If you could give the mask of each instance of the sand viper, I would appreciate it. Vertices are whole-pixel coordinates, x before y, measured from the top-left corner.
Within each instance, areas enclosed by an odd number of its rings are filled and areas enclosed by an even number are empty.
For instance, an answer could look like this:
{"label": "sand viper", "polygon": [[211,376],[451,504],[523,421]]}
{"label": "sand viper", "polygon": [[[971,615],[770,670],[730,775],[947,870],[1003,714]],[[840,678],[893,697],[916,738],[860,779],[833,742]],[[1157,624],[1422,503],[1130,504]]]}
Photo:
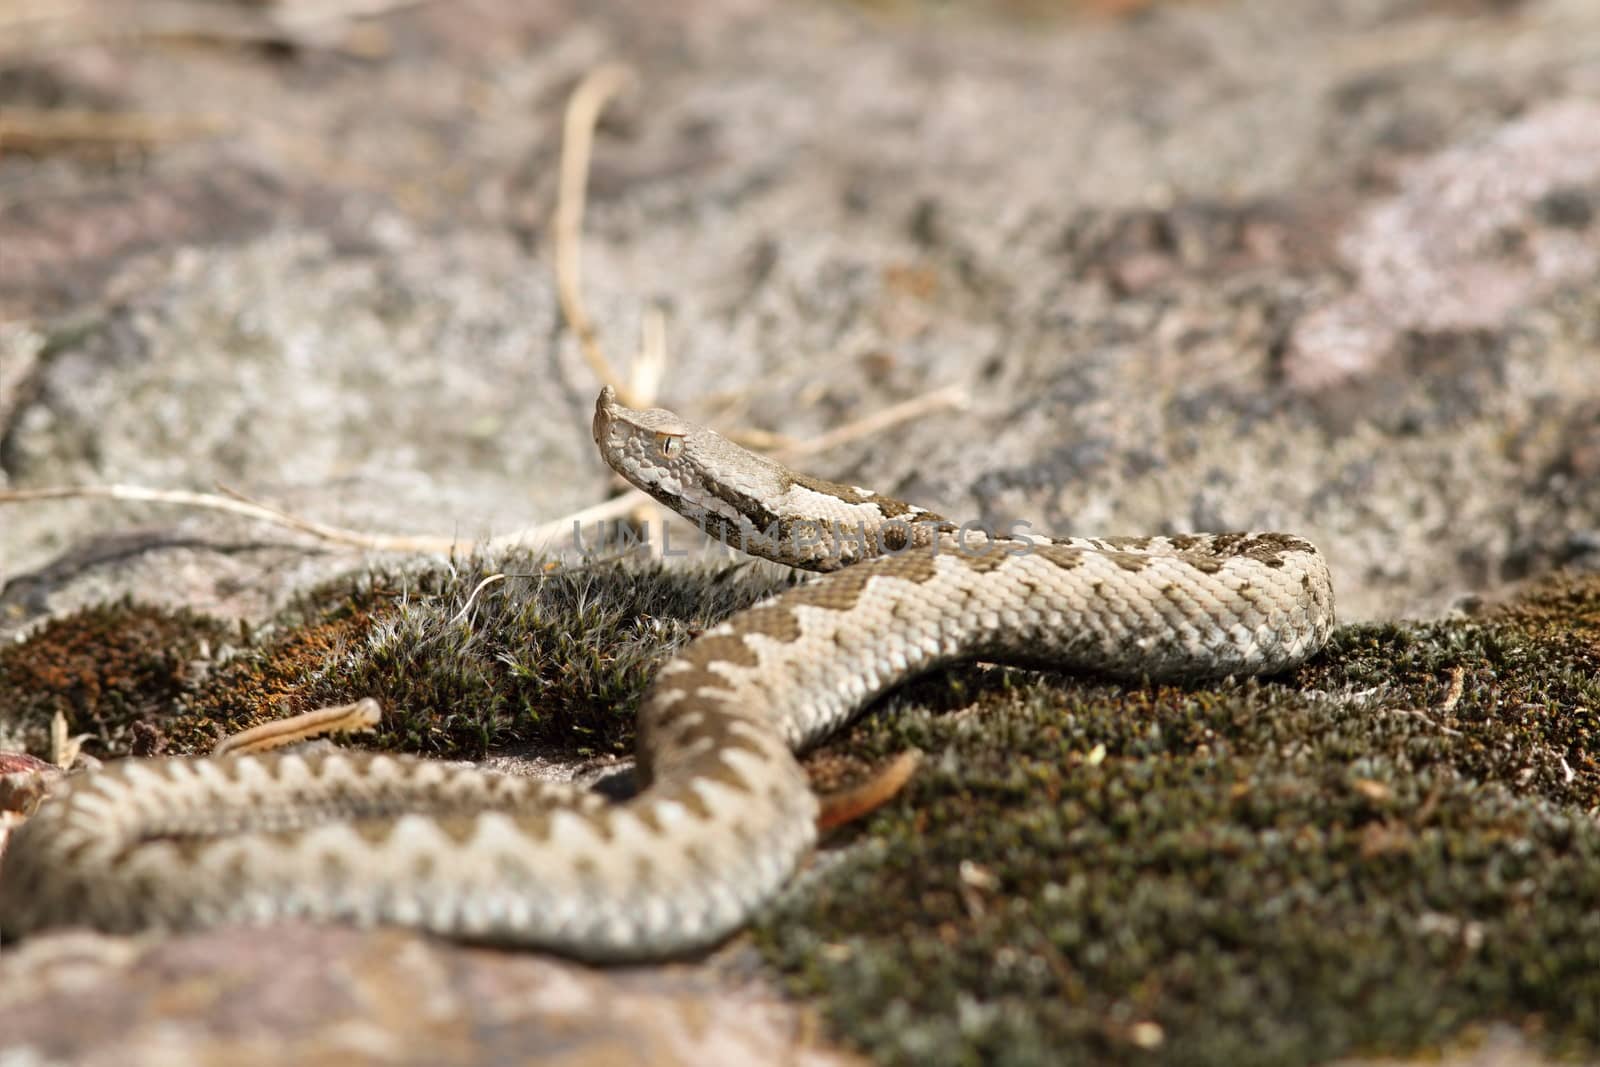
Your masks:
{"label": "sand viper", "polygon": [[1302,662],[1325,644],[1335,618],[1329,574],[1315,547],[1279,532],[1112,538],[981,537],[923,509],[863,489],[805,477],[663,410],[629,410],[607,388],[597,402],[593,435],[606,461],[628,480],[729,543],[825,575],[741,612],[695,639],[661,667],[638,712],[638,795],[618,803],[586,790],[420,759],[339,750],[212,758],[128,759],[67,781],[14,835],[0,866],[0,930],[13,935],[74,922],[117,932],[289,917],[408,924],[455,937],[536,946],[596,960],[664,956],[715,943],[740,926],[790,878],[814,844],[817,802],[793,753],[839,727],[886,690],[945,663],[974,659],[1097,672],[1137,681],[1277,672]]}

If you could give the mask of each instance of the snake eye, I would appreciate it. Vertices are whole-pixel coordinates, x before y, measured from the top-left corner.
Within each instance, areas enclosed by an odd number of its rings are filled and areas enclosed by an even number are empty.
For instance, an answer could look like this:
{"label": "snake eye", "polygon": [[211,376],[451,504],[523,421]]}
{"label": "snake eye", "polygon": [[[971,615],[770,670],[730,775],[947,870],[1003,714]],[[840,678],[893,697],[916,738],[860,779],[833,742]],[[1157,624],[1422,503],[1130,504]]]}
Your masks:
{"label": "snake eye", "polygon": [[656,447],[662,457],[669,460],[677,458],[683,452],[683,437],[679,435],[660,433],[656,435]]}

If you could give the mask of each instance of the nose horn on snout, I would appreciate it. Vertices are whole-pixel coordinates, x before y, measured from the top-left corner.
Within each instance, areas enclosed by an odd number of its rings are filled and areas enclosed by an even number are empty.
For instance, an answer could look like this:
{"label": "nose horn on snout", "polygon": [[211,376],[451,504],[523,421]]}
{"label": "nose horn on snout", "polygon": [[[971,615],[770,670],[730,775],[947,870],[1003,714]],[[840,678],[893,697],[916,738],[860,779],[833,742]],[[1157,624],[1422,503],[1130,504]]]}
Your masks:
{"label": "nose horn on snout", "polygon": [[598,444],[608,429],[612,419],[612,410],[616,402],[615,390],[608,385],[603,387],[598,396],[592,426],[592,436]]}

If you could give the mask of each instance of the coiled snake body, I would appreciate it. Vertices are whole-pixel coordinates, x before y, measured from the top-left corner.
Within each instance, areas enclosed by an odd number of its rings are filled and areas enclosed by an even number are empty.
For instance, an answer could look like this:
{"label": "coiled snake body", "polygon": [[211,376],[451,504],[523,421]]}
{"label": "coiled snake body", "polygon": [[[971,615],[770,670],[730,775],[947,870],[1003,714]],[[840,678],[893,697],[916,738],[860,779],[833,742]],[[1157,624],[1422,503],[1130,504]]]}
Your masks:
{"label": "coiled snake body", "polygon": [[737,928],[788,880],[814,843],[817,804],[793,752],[839,727],[879,694],[941,664],[970,658],[1089,670],[1137,680],[1270,673],[1299,664],[1325,644],[1335,617],[1328,572],[1316,548],[1290,535],[1263,533],[1103,539],[971,539],[941,517],[864,490],[803,477],[665,411],[626,409],[607,389],[597,403],[593,433],[606,461],[628,480],[729,542],[793,565],[831,573],[738,614],[688,644],[660,670],[637,716],[639,795],[620,804],[575,788],[411,758],[337,750],[228,758],[130,759],[69,781],[15,833],[0,865],[0,930],[13,935],[68,922],[121,931],[297,917],[409,924],[451,936],[535,946],[595,959],[658,957],[713,944]]}

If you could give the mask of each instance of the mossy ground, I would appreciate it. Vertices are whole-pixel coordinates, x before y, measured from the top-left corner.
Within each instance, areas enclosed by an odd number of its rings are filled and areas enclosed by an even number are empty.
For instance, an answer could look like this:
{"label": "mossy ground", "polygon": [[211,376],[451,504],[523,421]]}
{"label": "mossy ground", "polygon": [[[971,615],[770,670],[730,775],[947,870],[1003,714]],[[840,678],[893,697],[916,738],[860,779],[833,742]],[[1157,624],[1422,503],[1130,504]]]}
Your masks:
{"label": "mossy ground", "polygon": [[[194,648],[228,629],[205,616],[128,604],[78,612],[46,625],[29,640],[0,653],[0,722],[20,726],[26,738],[41,738],[56,707],[67,710],[70,729],[94,734],[96,756],[126,755],[131,721],[160,729],[168,754],[205,752],[224,735],[287,714],[371,695],[386,708],[384,726],[363,745],[456,757],[474,757],[534,743],[553,756],[613,755],[630,751],[633,710],[658,661],[694,633],[788,583],[741,567],[714,571],[610,564],[546,571],[537,558],[512,557],[365,571],[312,588],[270,624],[240,639],[203,673],[187,668]],[[94,704],[86,716],[77,693],[138,689],[142,696]],[[124,662],[136,654],[142,671],[128,681]],[[97,658],[81,651],[98,643],[113,654]],[[66,658],[78,671],[69,678],[55,666]]]}
{"label": "mossy ground", "polygon": [[857,830],[863,845],[760,925],[758,943],[797,993],[820,1000],[834,1031],[883,1062],[929,1064],[1124,1062],[1271,1064],[1315,1062],[1360,1052],[1412,1053],[1468,1036],[1473,1024],[1510,1021],[1557,1051],[1594,1054],[1600,1040],[1600,579],[1557,581],[1492,617],[1415,626],[1346,626],[1318,659],[1291,677],[1198,687],[1128,687],[1010,672],[961,673],[968,710],[944,714],[949,678],[913,686],[841,742],[878,757],[912,745],[934,754],[903,797]]}
{"label": "mossy ground", "polygon": [[28,641],[0,648],[0,728],[12,741],[48,757],[49,728],[57,711],[65,716],[71,734],[87,733],[97,740],[96,750],[122,755],[137,745],[136,727],[165,716],[198,681],[212,655],[237,636],[237,629],[193,611],[172,611],[126,601],[89,607],[46,623]]}
{"label": "mossy ground", "polygon": [[[1471,1035],[1474,1025],[1507,1020],[1555,1051],[1595,1055],[1600,1041],[1600,578],[1555,579],[1502,610],[1469,621],[1343,627],[1326,653],[1290,677],[1203,686],[1131,686],[1001,669],[964,668],[911,685],[818,754],[818,768],[879,761],[914,745],[930,757],[903,795],[838,838],[837,861],[793,893],[754,930],[755,944],[796,993],[819,1002],[835,1036],[886,1062],[929,1064],[1078,1062],[1299,1063],[1363,1052],[1418,1052]],[[468,756],[530,744],[567,757],[625,751],[635,703],[656,663],[691,633],[783,584],[742,569],[716,571],[608,566],[543,573],[536,560],[513,558],[365,573],[315,590],[254,636],[199,616],[119,604],[61,619],[0,654],[0,717],[35,731],[61,706],[112,753],[125,749],[133,719],[158,720],[173,752],[205,749],[218,735],[273,715],[373,694],[390,712],[376,745]],[[202,677],[192,663],[206,649],[226,652]],[[514,576],[472,592],[494,571]]]}

